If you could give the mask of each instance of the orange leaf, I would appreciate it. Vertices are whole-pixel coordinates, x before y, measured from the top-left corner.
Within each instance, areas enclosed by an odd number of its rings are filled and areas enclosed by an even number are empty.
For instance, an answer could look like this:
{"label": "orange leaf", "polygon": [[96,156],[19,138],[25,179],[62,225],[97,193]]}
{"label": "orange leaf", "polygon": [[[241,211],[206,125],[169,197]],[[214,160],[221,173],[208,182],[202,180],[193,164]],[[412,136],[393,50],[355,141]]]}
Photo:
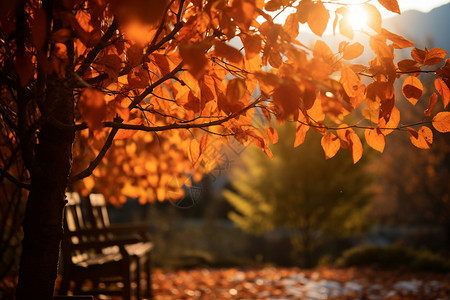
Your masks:
{"label": "orange leaf", "polygon": [[366,129],[365,132],[365,138],[367,142],[368,145],[374,149],[382,153],[384,149],[385,145],[385,137],[381,130],[377,128],[373,129]]}
{"label": "orange leaf", "polygon": [[179,46],[179,51],[182,58],[190,73],[198,80],[204,73],[206,69],[208,62],[207,58],[205,56],[205,45],[198,43],[186,43],[188,44],[183,44]]}
{"label": "orange leaf", "polygon": [[421,149],[430,149],[433,141],[433,134],[430,128],[426,127],[427,126],[423,126],[418,130],[420,131],[415,132],[415,130],[411,128],[407,128],[407,129],[410,134],[410,139],[413,145]]}
{"label": "orange leaf", "polygon": [[405,72],[409,72],[416,71],[420,72],[420,68],[417,66],[417,62],[414,60],[406,59],[398,62],[398,64],[397,64],[400,71]]}
{"label": "orange leaf", "polygon": [[402,89],[403,94],[407,99],[408,101],[414,105],[416,104],[418,100],[422,95],[423,90],[423,86],[421,82],[418,78],[413,76],[410,76],[404,81]]}
{"label": "orange leaf", "polygon": [[441,112],[439,113],[433,118],[432,123],[433,127],[438,131],[443,133],[450,132],[450,112],[444,111],[446,112]]}
{"label": "orange leaf", "polygon": [[411,51],[411,57],[416,61],[421,64],[423,64],[425,60],[426,52],[423,50],[417,48],[413,48]]}
{"label": "orange leaf", "polygon": [[357,96],[360,83],[360,81],[358,77],[349,66],[344,66],[341,70],[341,75],[340,82],[342,85],[346,93],[349,97],[353,97]]}
{"label": "orange leaf", "polygon": [[241,34],[241,39],[243,43],[245,51],[245,57],[249,59],[259,54],[261,50],[261,43],[262,41],[260,36],[256,35],[247,35]]}
{"label": "orange leaf", "polygon": [[290,14],[286,19],[285,23],[283,27],[284,29],[289,35],[292,39],[296,39],[299,33],[299,22],[297,18],[297,16],[294,12],[294,14]]}
{"label": "orange leaf", "polygon": [[378,0],[379,3],[387,9],[395,13],[401,14],[399,6],[397,0]]}
{"label": "orange leaf", "polygon": [[366,12],[368,19],[367,23],[369,27],[370,27],[375,31],[379,33],[381,32],[381,28],[382,18],[380,13],[376,7],[374,5],[366,3],[363,7]]}
{"label": "orange leaf", "polygon": [[322,36],[327,26],[330,16],[329,12],[325,7],[322,2],[318,2],[313,4],[310,11],[309,12],[308,19],[307,21],[310,28],[313,33],[319,36]]}
{"label": "orange leaf", "polygon": [[221,41],[215,41],[214,46],[215,47],[214,51],[216,56],[226,58],[227,60],[233,63],[239,63],[242,59],[242,55],[239,50]]}
{"label": "orange leaf", "polygon": [[84,120],[88,126],[91,130],[97,130],[102,128],[102,122],[106,116],[107,108],[104,95],[103,93],[95,89],[88,88],[83,91],[80,97],[78,105],[81,114]]}
{"label": "orange leaf", "polygon": [[346,46],[343,50],[343,59],[347,60],[351,60],[356,58],[362,55],[364,51],[364,46],[358,42]]}
{"label": "orange leaf", "polygon": [[277,131],[272,127],[269,127],[267,130],[267,132],[269,139],[272,143],[272,144],[276,144],[278,142],[279,138]]}
{"label": "orange leaf", "polygon": [[340,148],[340,142],[338,138],[333,133],[329,132],[321,138],[321,145],[324,151],[326,159],[328,159],[334,157]]}
{"label": "orange leaf", "polygon": [[426,52],[425,59],[423,63],[425,65],[434,65],[439,63],[444,59],[447,54],[448,53],[444,50],[440,48],[434,48]]}
{"label": "orange leaf", "polygon": [[280,119],[285,119],[291,114],[298,110],[299,108],[301,97],[302,95],[300,90],[294,81],[285,81],[278,86],[274,91],[273,96],[272,94],[273,99],[280,111],[279,116]]}
{"label": "orange leaf", "polygon": [[342,124],[338,130],[337,131],[338,136],[343,143],[348,146],[352,156],[353,162],[355,164],[359,161],[362,156],[363,150],[362,144],[360,139],[353,129],[349,128],[345,128],[349,126],[348,125]]}
{"label": "orange leaf", "polygon": [[384,117],[381,117],[378,122],[378,126],[385,136],[389,134],[395,129],[392,128],[397,128],[398,125],[400,121],[400,112],[394,105],[387,121]]}
{"label": "orange leaf", "polygon": [[296,147],[302,144],[305,140],[306,134],[310,127],[301,123],[297,123],[296,128],[296,135],[294,143],[294,147]]}
{"label": "orange leaf", "polygon": [[444,107],[445,108],[446,108],[450,101],[450,90],[446,83],[441,79],[439,78],[437,78],[434,83],[436,89],[441,96],[443,101]]}
{"label": "orange leaf", "polygon": [[437,95],[436,93],[433,93],[430,98],[429,104],[428,108],[424,111],[424,115],[429,117],[430,115],[431,117],[431,112],[437,101],[438,96]]}
{"label": "orange leaf", "polygon": [[393,42],[393,44],[394,48],[398,49],[402,49],[411,47],[415,44],[413,42],[409,41],[403,37],[395,34],[383,28],[382,27],[381,32],[385,37]]}

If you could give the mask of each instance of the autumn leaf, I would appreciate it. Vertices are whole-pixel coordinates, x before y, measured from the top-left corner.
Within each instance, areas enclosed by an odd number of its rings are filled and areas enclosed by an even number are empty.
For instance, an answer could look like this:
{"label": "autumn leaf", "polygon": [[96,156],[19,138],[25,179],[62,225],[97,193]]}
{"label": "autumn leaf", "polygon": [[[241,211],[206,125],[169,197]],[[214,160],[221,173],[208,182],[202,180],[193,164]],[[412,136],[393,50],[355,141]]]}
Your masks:
{"label": "autumn leaf", "polygon": [[311,7],[311,9],[309,12],[307,21],[310,28],[313,33],[319,36],[322,36],[328,24],[328,23],[330,16],[329,12],[325,7],[322,2],[316,2],[318,3],[314,3]]}
{"label": "autumn leaf", "polygon": [[423,90],[423,86],[421,82],[418,78],[413,76],[410,76],[404,81],[402,89],[403,94],[410,103],[414,105],[416,104],[418,100],[422,95]]}
{"label": "autumn leaf", "polygon": [[208,61],[205,55],[205,45],[198,43],[186,43],[188,44],[183,44],[179,46],[179,51],[184,63],[188,69],[190,73],[195,77],[193,78],[199,79],[204,73],[207,67]]}
{"label": "autumn leaf", "polygon": [[358,42],[346,46],[343,50],[343,59],[348,60],[352,60],[362,55],[364,51],[364,46]]}
{"label": "autumn leaf", "polygon": [[383,28],[381,30],[381,34],[385,36],[385,37],[393,42],[393,44],[394,48],[398,49],[402,49],[411,47],[415,44],[410,41],[399,35],[393,33]]}
{"label": "autumn leaf", "polygon": [[450,132],[450,112],[445,111],[437,114],[432,120],[432,124],[434,128],[438,131],[443,133]]}
{"label": "autumn leaf", "polygon": [[366,129],[365,132],[365,138],[369,146],[378,151],[381,153],[383,152],[385,145],[385,137],[381,130],[377,128],[373,128],[375,129]]}
{"label": "autumn leaf", "polygon": [[403,72],[411,72],[415,71],[420,72],[420,67],[417,65],[417,61],[408,59],[404,59],[406,60],[402,60],[397,63],[398,69]]}
{"label": "autumn leaf", "polygon": [[360,139],[353,129],[349,128],[348,129],[348,125],[342,124],[337,131],[337,134],[340,140],[348,147],[350,151],[352,156],[353,162],[355,164],[360,160],[362,156],[363,150],[362,144]]}
{"label": "autumn leaf", "polygon": [[277,131],[272,127],[269,127],[267,130],[267,132],[269,139],[270,140],[272,144],[276,144],[278,142],[279,138]]}
{"label": "autumn leaf", "polygon": [[350,67],[344,66],[341,70],[341,75],[340,82],[342,85],[345,91],[349,97],[354,97],[358,95],[358,90],[360,83],[360,81],[358,77],[353,71]]}
{"label": "autumn leaf", "polygon": [[436,89],[441,96],[443,101],[444,108],[446,108],[448,105],[450,101],[450,90],[446,83],[441,79],[437,77],[434,83]]}
{"label": "autumn leaf", "polygon": [[431,117],[431,112],[437,102],[437,99],[438,97],[436,93],[433,93],[430,97],[428,108],[424,111],[424,115],[429,117],[430,115]]}
{"label": "autumn leaf", "polygon": [[[114,139],[116,140],[127,139],[131,137],[139,131],[137,130],[119,130],[117,134],[115,135]],[[143,122],[144,121],[140,118],[135,118],[135,119],[128,121],[127,120],[127,124],[137,125],[141,125]]]}
{"label": "autumn leaf", "polygon": [[262,41],[260,36],[258,35],[253,35],[241,34],[240,36],[244,46],[246,58],[250,59],[259,54],[261,50],[261,45]]}
{"label": "autumn leaf", "polygon": [[444,59],[447,54],[448,53],[444,50],[440,48],[434,48],[428,51],[425,51],[425,58],[423,64],[426,65],[434,65],[439,63]]}
{"label": "autumn leaf", "polygon": [[71,30],[67,28],[62,28],[54,32],[50,35],[50,41],[59,43],[63,43],[69,40],[72,35],[72,30]]}
{"label": "autumn leaf", "polygon": [[86,123],[91,130],[97,130],[102,128],[102,122],[106,116],[107,109],[104,94],[96,89],[92,89],[88,88],[83,90],[79,100],[78,105],[81,114]]}
{"label": "autumn leaf", "polygon": [[425,64],[424,63],[426,56],[426,51],[418,48],[413,48],[411,51],[411,57],[416,61],[421,64]]}
{"label": "autumn leaf", "polygon": [[382,6],[391,11],[398,14],[402,14],[401,13],[397,0],[378,0],[378,1]]}
{"label": "autumn leaf", "polygon": [[296,39],[299,33],[299,22],[296,14],[290,14],[286,19],[285,23],[283,27],[284,29],[289,35],[292,39]]}
{"label": "autumn leaf", "polygon": [[280,111],[279,117],[282,119],[286,119],[289,115],[295,112],[299,108],[300,100],[302,95],[300,90],[293,80],[286,80],[282,83],[277,87],[276,87],[272,96],[274,101],[277,105],[279,107]]}
{"label": "autumn leaf", "polygon": [[307,131],[308,131],[310,127],[301,123],[297,123],[296,126],[296,134],[294,142],[294,147],[298,147],[300,145],[305,141]]}
{"label": "autumn leaf", "polygon": [[214,52],[216,56],[225,58],[229,61],[233,63],[238,63],[242,61],[242,57],[243,57],[239,50],[221,41],[216,41],[214,44]]}
{"label": "autumn leaf", "polygon": [[381,32],[381,28],[382,18],[380,13],[376,7],[374,5],[366,3],[363,7],[366,12],[368,19],[367,23],[369,27],[370,27],[375,31],[379,33]]}
{"label": "autumn leaf", "polygon": [[433,135],[431,129],[425,126],[421,126],[417,132],[413,128],[409,127],[406,128],[407,130],[410,134],[410,140],[412,144],[418,148],[423,149],[430,149],[433,142]]}
{"label": "autumn leaf", "polygon": [[339,138],[334,135],[333,133],[329,132],[321,138],[321,145],[324,151],[326,159],[330,159],[330,158],[334,157],[339,150],[340,148],[340,142]]}

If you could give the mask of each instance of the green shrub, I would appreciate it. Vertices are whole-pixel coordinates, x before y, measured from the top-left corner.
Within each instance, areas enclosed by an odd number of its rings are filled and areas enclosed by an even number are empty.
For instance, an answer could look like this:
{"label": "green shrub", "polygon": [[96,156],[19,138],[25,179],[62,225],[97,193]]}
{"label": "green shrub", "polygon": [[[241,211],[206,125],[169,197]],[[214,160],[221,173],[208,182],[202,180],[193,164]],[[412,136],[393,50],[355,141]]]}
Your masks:
{"label": "green shrub", "polygon": [[384,269],[391,269],[404,268],[413,271],[423,271],[446,272],[450,271],[450,259],[444,257],[438,254],[425,250],[415,250],[408,248],[397,246],[386,246],[362,245],[345,251],[336,263],[338,267],[361,266],[367,266],[376,267]]}

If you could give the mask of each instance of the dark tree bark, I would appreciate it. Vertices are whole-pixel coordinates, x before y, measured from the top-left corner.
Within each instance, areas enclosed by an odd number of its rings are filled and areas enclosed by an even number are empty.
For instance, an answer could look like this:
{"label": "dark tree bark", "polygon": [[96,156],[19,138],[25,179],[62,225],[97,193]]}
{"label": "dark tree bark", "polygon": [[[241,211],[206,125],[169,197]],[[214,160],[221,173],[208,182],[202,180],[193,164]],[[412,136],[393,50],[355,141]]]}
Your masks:
{"label": "dark tree bark", "polygon": [[[72,162],[72,146],[74,139],[74,134],[72,130],[63,129],[55,124],[61,123],[69,125],[74,124],[74,101],[70,78],[60,79],[55,75],[47,78],[45,86],[45,106],[40,107],[41,115],[41,124],[37,133],[37,144],[33,146],[33,150],[22,147],[22,152],[32,151],[33,161],[33,166],[29,167],[31,178],[31,188],[27,202],[23,227],[24,234],[18,284],[16,296],[18,300],[43,299],[47,300],[52,299],[56,277],[60,247],[63,234],[62,219],[65,202],[65,193]],[[27,136],[22,136],[23,140],[27,141]],[[22,142],[29,147],[31,143]],[[20,99],[21,102],[27,99]]]}

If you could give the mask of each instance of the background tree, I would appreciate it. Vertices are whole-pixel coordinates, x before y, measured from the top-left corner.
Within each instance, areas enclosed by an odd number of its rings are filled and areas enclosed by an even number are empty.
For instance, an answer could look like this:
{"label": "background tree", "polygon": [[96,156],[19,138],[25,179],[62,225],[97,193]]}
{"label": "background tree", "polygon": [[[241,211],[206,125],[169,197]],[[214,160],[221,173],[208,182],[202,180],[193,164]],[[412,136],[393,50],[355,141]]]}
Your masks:
{"label": "background tree", "polygon": [[357,165],[353,165],[348,157],[342,153],[329,160],[325,160],[320,150],[320,135],[316,134],[309,135],[305,144],[297,148],[293,147],[294,140],[292,139],[294,128],[288,124],[278,129],[280,141],[272,147],[274,159],[270,161],[259,149],[251,148],[243,157],[243,165],[235,167],[230,179],[235,191],[225,190],[225,197],[237,210],[228,216],[240,227],[252,233],[264,233],[279,229],[286,229],[292,233],[291,240],[294,250],[300,254],[302,266],[313,267],[317,247],[331,237],[338,238],[357,233],[367,225],[367,213],[372,194],[371,187],[372,176],[367,168],[367,155]]}
{"label": "background tree", "polygon": [[[394,49],[413,47],[411,42],[382,28],[381,15],[371,3],[362,4],[369,14],[371,33],[367,34],[374,57],[366,67],[350,62],[366,50],[360,43],[344,41],[333,51],[320,39],[310,48],[298,42],[300,24],[305,24],[320,37],[329,23],[346,38],[353,38],[347,5],[332,1],[291,1],[221,0],[215,1],[181,0],[149,1],[143,0],[61,1],[13,0],[0,2],[0,112],[3,138],[11,143],[12,151],[7,152],[0,166],[2,176],[29,191],[23,226],[24,233],[17,299],[50,299],[53,293],[61,238],[65,190],[68,185],[84,179],[79,188],[88,192],[94,182],[88,179],[103,160],[109,159],[94,176],[105,178],[94,184],[116,186],[111,192],[143,193],[143,201],[181,196],[178,178],[207,171],[216,161],[206,150],[210,143],[227,143],[229,135],[245,145],[253,143],[270,155],[269,139],[274,137],[274,129],[255,127],[252,121],[255,108],[261,108],[269,121],[271,113],[280,122],[290,119],[302,125],[296,136],[306,133],[306,128],[313,127],[324,135],[322,144],[327,157],[332,157],[340,147],[349,148],[354,164],[362,157],[362,145],[354,128],[365,128],[368,145],[382,151],[386,135],[395,130],[407,130],[416,146],[429,149],[432,139],[429,127],[421,126],[418,131],[410,126],[401,125],[392,86],[401,74],[413,74],[406,79],[403,90],[407,99],[414,104],[422,94],[422,85],[416,77],[423,67],[440,63],[447,53],[441,49],[412,49],[412,60],[394,63]],[[450,61],[431,75],[437,75],[437,89],[447,106],[449,98]],[[449,132],[450,112],[441,112],[417,123],[415,127],[431,123],[440,132]],[[352,112],[359,116],[359,106],[367,106],[364,121],[348,125],[343,118]],[[25,178],[17,178],[5,162],[22,163],[27,172]],[[379,0],[386,9],[400,13],[396,0]],[[117,156],[105,157],[114,140],[128,139],[115,149]],[[273,16],[291,6],[294,11],[284,20]],[[72,147],[75,139],[79,142],[73,152],[80,160],[72,172]],[[149,163],[135,160],[136,154],[150,155]],[[253,96],[256,86],[259,90],[258,98]],[[138,131],[148,133],[132,135]],[[212,139],[211,135],[223,138]]]}

